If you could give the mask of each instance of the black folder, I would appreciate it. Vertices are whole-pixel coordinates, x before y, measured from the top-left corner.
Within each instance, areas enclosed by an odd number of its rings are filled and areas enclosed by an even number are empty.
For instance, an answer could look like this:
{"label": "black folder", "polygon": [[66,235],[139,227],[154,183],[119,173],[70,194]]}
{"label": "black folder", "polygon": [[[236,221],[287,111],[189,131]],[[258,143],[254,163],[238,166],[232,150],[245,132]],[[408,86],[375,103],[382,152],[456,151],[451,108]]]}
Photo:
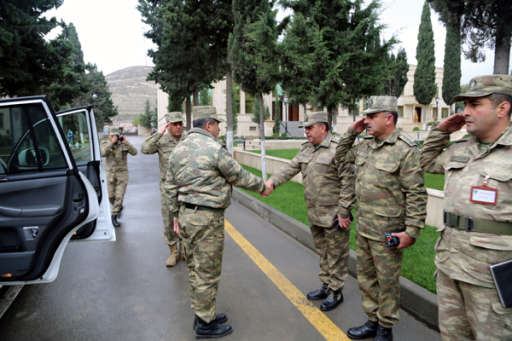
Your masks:
{"label": "black folder", "polygon": [[502,304],[506,308],[512,308],[512,259],[504,262],[496,264],[490,266],[491,273],[495,283],[499,298]]}

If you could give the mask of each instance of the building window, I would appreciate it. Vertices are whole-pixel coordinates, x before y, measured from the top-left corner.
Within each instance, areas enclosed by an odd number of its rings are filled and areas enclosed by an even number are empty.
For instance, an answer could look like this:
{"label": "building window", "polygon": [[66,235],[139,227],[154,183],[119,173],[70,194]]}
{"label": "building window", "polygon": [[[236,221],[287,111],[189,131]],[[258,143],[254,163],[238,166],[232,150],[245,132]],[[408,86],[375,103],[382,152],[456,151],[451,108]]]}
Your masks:
{"label": "building window", "polygon": [[249,129],[249,131],[256,131],[256,126],[250,126]]}
{"label": "building window", "polygon": [[447,118],[448,116],[449,111],[448,108],[442,108],[442,118]]}
{"label": "building window", "polygon": [[404,108],[403,106],[399,106],[397,107],[398,111],[399,117],[404,117]]}

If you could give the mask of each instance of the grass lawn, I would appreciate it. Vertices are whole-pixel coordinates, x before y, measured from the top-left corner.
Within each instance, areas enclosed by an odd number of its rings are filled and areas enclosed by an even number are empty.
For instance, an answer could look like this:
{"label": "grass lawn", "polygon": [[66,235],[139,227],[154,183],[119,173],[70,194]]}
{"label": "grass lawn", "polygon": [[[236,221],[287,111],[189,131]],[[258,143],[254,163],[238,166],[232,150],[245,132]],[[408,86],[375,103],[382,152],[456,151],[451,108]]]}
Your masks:
{"label": "grass lawn", "polygon": [[[431,188],[439,190],[443,190],[444,186],[444,174],[437,174],[425,173],[425,187]],[[266,150],[266,155],[276,157],[287,159],[293,159],[299,150],[297,149],[281,149],[277,150]],[[261,152],[258,150],[250,150],[250,151],[258,154]]]}
{"label": "grass lawn", "polygon": [[[435,293],[435,279],[433,276],[435,270],[434,259],[434,244],[439,234],[433,227],[427,226],[421,233],[421,235],[413,246],[405,250],[403,259],[402,270],[402,275],[407,278],[430,291]],[[262,198],[260,195],[250,191],[244,191],[250,195],[272,207],[309,226],[309,222],[307,216],[307,210],[303,193],[303,185],[295,182],[287,182],[279,187],[267,198]],[[355,222],[351,227],[350,245],[351,249],[355,250]],[[250,167],[242,166],[247,170],[261,177],[261,171]]]}

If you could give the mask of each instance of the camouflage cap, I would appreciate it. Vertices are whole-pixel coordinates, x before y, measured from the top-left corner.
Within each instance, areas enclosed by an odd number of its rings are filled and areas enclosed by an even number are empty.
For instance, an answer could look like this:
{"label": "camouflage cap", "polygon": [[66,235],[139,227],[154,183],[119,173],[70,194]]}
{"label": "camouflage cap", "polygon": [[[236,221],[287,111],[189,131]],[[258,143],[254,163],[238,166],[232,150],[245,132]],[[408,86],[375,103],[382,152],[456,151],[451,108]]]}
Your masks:
{"label": "camouflage cap", "polygon": [[512,75],[496,74],[494,75],[490,75],[475,77],[470,81],[468,90],[466,92],[459,94],[454,97],[454,101],[460,101],[466,98],[472,98],[483,97],[488,96],[492,94],[501,94],[505,95],[512,96]]}
{"label": "camouflage cap", "polygon": [[380,112],[398,112],[397,105],[397,98],[394,96],[371,96],[367,103],[369,107],[361,113],[365,115],[374,114]]}
{"label": "camouflage cap", "polygon": [[109,130],[109,135],[116,135],[120,134],[120,130],[119,127],[110,127]]}
{"label": "camouflage cap", "polygon": [[328,113],[326,112],[315,112],[308,114],[306,119],[303,124],[304,125],[299,125],[299,128],[307,127],[311,127],[313,124],[318,123],[328,123]]}
{"label": "camouflage cap", "polygon": [[194,106],[192,112],[194,121],[195,120],[205,118],[212,118],[218,121],[219,122],[223,122],[224,120],[219,117],[216,113],[216,108],[213,106]]}
{"label": "camouflage cap", "polygon": [[167,123],[172,123],[183,122],[183,117],[181,112],[170,112],[165,115],[165,119]]}

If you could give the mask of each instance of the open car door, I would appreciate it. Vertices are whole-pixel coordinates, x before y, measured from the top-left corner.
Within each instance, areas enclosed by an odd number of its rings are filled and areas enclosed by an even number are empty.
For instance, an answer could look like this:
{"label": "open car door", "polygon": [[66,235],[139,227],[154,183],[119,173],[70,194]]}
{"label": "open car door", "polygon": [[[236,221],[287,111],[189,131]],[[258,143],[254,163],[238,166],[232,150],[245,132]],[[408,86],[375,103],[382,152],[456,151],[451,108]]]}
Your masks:
{"label": "open car door", "polygon": [[115,234],[111,219],[111,214],[106,181],[106,173],[101,160],[100,147],[93,109],[90,105],[85,107],[75,108],[63,111],[57,113],[57,119],[66,137],[67,142],[79,171],[84,174],[95,189],[100,209],[100,213],[98,219],[85,225],[78,230],[72,239],[89,240],[105,240],[103,239],[115,240]]}
{"label": "open car door", "polygon": [[[44,96],[39,96],[0,100],[0,285],[13,285],[52,282],[57,276],[64,250],[72,236],[83,226],[98,219],[99,209],[97,192],[83,173],[79,171],[65,137],[49,104]],[[104,239],[114,239],[115,235],[105,231]]]}

